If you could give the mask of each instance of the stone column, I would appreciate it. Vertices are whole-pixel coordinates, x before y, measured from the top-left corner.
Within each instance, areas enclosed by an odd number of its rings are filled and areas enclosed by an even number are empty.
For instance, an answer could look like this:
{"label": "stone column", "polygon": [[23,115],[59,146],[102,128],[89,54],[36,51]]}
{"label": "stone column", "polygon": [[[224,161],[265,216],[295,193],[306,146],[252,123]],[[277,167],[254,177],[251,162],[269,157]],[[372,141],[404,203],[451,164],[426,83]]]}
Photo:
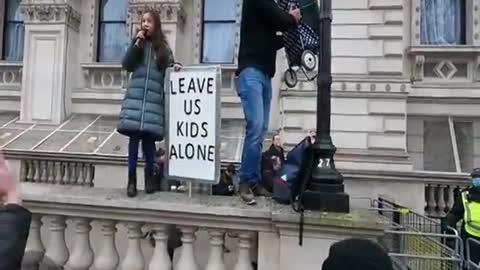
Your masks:
{"label": "stone column", "polygon": [[21,112],[20,121],[28,122],[60,124],[70,113],[70,96],[74,75],[78,66],[77,49],[81,16],[78,10],[81,1],[65,0],[46,0],[42,1],[24,0],[21,5],[25,20],[25,42],[23,66],[24,66],[23,74],[21,100]]}
{"label": "stone column", "polygon": [[162,28],[166,35],[169,44],[175,56],[177,61],[181,61],[182,53],[176,53],[176,49],[182,47],[184,35],[184,27],[186,18],[186,14],[183,5],[183,0],[129,0],[129,22],[130,30],[133,36],[140,27],[141,19],[142,15],[149,9],[154,9],[160,12],[162,24]]}

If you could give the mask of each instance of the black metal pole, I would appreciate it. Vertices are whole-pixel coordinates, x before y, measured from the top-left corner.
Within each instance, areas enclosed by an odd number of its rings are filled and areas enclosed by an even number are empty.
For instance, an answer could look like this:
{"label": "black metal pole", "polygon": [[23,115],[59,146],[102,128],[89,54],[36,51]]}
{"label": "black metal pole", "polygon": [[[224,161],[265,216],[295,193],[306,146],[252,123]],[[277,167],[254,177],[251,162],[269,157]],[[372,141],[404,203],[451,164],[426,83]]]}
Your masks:
{"label": "black metal pole", "polygon": [[338,212],[349,212],[349,197],[344,191],[344,183],[343,176],[336,170],[335,166],[334,157],[336,149],[332,141],[330,133],[331,113],[331,86],[332,82],[331,67],[331,34],[332,12],[332,0],[322,0],[319,14],[319,40],[318,63],[317,90],[317,124],[316,137],[313,149],[315,159],[309,184],[303,196],[304,209]]}

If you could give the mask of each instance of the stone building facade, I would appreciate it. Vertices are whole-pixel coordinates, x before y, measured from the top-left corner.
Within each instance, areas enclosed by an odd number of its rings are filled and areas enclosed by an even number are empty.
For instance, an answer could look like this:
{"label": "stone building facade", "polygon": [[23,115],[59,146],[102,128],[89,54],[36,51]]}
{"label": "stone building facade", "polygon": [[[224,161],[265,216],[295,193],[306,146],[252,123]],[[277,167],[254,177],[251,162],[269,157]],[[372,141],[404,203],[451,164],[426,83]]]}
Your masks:
{"label": "stone building facade", "polygon": [[[339,150],[337,155],[338,167],[345,170],[374,172],[381,177],[397,173],[414,174],[424,171],[443,172],[458,176],[476,166],[480,160],[480,110],[476,108],[480,100],[480,49],[479,0],[459,0],[455,21],[458,25],[452,33],[459,36],[458,40],[442,42],[428,41],[424,36],[437,13],[425,6],[425,0],[333,0],[332,67],[334,79],[332,87],[332,133],[334,141]],[[161,12],[164,29],[177,60],[185,64],[218,64],[222,66],[222,118],[225,123],[224,128],[239,131],[234,128],[242,126],[243,113],[234,86],[241,15],[241,0],[5,0],[0,3],[0,31],[2,59],[0,63],[0,109],[20,113],[11,120],[19,125],[61,125],[70,119],[72,115],[91,114],[115,117],[119,111],[119,106],[124,94],[127,75],[120,67],[121,52],[139,25],[141,14],[150,7],[158,8]],[[315,127],[316,85],[314,81],[301,80],[295,88],[289,89],[283,82],[283,73],[287,68],[284,50],[278,52],[277,73],[273,80],[274,92],[272,103],[271,130],[281,130],[287,146],[292,146],[304,137],[307,132]],[[1,141],[6,150],[22,130],[12,138]],[[10,121],[6,121],[0,130],[0,139]],[[238,152],[231,160],[238,161]]]}

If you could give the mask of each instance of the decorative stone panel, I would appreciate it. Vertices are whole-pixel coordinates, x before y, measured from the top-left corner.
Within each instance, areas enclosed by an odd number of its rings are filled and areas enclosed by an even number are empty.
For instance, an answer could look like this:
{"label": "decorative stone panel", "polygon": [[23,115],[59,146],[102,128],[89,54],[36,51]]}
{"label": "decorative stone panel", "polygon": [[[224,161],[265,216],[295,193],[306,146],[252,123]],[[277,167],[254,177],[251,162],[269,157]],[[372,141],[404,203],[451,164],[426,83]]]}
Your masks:
{"label": "decorative stone panel", "polygon": [[132,27],[132,31],[135,31],[135,27],[138,26],[139,27],[142,15],[149,9],[154,9],[159,11],[161,18],[162,24],[175,23],[179,24],[180,28],[184,27],[186,19],[186,13],[184,9],[181,1],[151,0],[129,0],[129,23]]}
{"label": "decorative stone panel", "polygon": [[68,4],[42,3],[38,3],[32,0],[27,0],[22,3],[21,8],[22,12],[25,16],[25,23],[65,23],[70,27],[78,33],[81,21],[81,14]]}

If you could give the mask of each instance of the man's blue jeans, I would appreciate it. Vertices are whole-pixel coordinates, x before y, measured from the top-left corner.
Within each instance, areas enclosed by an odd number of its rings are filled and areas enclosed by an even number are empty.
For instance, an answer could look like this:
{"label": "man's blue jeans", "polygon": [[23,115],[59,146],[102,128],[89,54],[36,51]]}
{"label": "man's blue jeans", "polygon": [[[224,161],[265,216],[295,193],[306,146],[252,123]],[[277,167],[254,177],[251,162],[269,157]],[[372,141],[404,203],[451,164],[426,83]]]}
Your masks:
{"label": "man's blue jeans", "polygon": [[247,182],[253,186],[259,184],[261,179],[261,164],[262,144],[266,133],[268,129],[272,92],[271,78],[268,75],[256,68],[250,67],[242,70],[237,79],[236,85],[237,91],[242,103],[246,124],[246,130],[242,158],[241,167],[239,172],[240,182]]}

